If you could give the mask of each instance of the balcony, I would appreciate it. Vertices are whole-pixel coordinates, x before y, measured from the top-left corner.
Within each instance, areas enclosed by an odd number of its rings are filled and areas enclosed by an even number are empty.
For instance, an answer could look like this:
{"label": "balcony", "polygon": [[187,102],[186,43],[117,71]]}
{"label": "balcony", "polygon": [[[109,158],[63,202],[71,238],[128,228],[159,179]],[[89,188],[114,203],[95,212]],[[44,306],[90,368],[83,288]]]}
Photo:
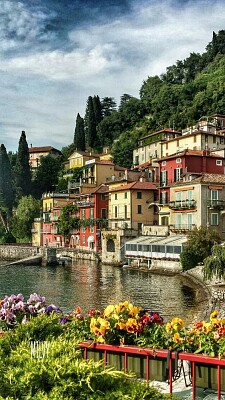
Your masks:
{"label": "balcony", "polygon": [[82,201],[77,201],[77,203],[76,203],[78,207],[90,207],[92,206],[93,208],[94,204],[94,201],[88,200],[80,200]]}
{"label": "balcony", "polygon": [[169,225],[169,230],[172,232],[179,233],[183,233],[188,232],[194,229],[195,227],[196,229],[196,225],[194,224],[176,224],[172,225]]}
{"label": "balcony", "polygon": [[52,222],[54,222],[58,221],[59,217],[60,216],[50,216],[51,223]]}
{"label": "balcony", "polygon": [[196,201],[194,200],[182,200],[178,201],[170,201],[169,204],[169,208],[171,208],[173,210],[180,210],[191,209],[195,209],[196,207]]}
{"label": "balcony", "polygon": [[207,207],[211,210],[224,210],[225,208],[225,200],[207,200]]}

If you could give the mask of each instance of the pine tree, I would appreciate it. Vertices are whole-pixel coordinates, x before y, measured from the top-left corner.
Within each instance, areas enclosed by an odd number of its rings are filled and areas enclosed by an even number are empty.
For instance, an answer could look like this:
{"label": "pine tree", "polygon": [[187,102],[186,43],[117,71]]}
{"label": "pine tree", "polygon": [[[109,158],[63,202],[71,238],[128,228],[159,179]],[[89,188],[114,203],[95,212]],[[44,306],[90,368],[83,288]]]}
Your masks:
{"label": "pine tree", "polygon": [[0,148],[0,179],[1,207],[7,208],[6,209],[10,212],[11,212],[13,203],[13,199],[12,178],[12,174],[10,162],[4,144],[2,144]]}
{"label": "pine tree", "polygon": [[20,137],[17,156],[15,168],[14,172],[15,180],[15,186],[17,201],[23,196],[29,195],[31,192],[31,174],[29,162],[29,158],[28,145],[26,140],[26,136],[25,131],[22,131],[21,137]]}
{"label": "pine tree", "polygon": [[84,124],[84,120],[80,115],[78,112],[76,120],[76,125],[74,135],[74,144],[76,149],[79,150],[85,151],[85,135]]}

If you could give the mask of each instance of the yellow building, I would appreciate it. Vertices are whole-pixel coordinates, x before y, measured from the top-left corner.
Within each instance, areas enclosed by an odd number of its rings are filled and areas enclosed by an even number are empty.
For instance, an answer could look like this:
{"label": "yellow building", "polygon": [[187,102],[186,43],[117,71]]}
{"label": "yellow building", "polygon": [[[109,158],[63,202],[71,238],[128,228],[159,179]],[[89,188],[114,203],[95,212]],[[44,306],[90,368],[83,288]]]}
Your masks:
{"label": "yellow building", "polygon": [[158,217],[154,207],[149,208],[148,205],[156,200],[156,188],[154,184],[150,182],[142,182],[139,181],[119,186],[109,185],[109,226],[111,229],[122,228],[130,228],[141,231],[143,224],[151,224],[153,225],[158,223]]}
{"label": "yellow building", "polygon": [[100,158],[99,154],[95,154],[90,152],[86,152],[77,150],[68,158],[69,164],[69,169],[78,168],[82,168],[85,164],[87,161],[95,159],[95,160],[99,160]]}

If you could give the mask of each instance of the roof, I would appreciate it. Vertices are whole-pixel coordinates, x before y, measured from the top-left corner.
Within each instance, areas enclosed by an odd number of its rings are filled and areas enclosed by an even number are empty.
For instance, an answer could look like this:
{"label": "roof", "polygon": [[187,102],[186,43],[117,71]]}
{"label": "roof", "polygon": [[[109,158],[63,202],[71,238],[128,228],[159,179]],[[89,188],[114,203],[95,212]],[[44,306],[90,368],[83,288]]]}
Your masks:
{"label": "roof", "polygon": [[100,156],[100,155],[96,153],[92,153],[79,150],[75,150],[68,159],[73,158],[72,156],[76,153],[77,153],[83,156],[90,157],[94,158],[95,157],[99,158]]}
{"label": "roof", "polygon": [[164,129],[154,132],[138,139],[138,141],[140,141],[147,138],[151,136],[153,136],[157,134],[165,132],[170,133],[174,133],[178,134],[176,133],[180,134],[183,132],[179,131],[176,131],[172,129],[168,128],[164,128]]}
{"label": "roof", "polygon": [[147,244],[164,245],[177,245],[185,243],[187,240],[188,239],[184,236],[180,235],[171,235],[171,236],[164,237],[166,236],[142,236],[131,240],[126,242],[126,244],[144,244],[149,245]]}
{"label": "roof", "polygon": [[202,175],[195,178],[191,181],[188,182],[191,183],[195,183],[195,182],[211,184],[209,183],[224,184],[225,184],[225,175],[221,174],[210,174],[204,173],[206,174],[202,174]]}
{"label": "roof", "polygon": [[49,152],[53,151],[52,150],[57,152],[60,153],[62,152],[60,151],[55,148],[51,146],[42,146],[40,147],[32,147],[28,148],[28,152],[31,153]]}
{"label": "roof", "polygon": [[157,160],[160,161],[164,161],[164,160],[176,158],[184,156],[195,156],[202,157],[204,156],[216,158],[218,159],[219,158],[223,159],[224,157],[218,154],[213,153],[209,152],[208,153],[204,150],[197,150],[185,149],[185,150],[175,153],[171,155],[165,156]]}
{"label": "roof", "polygon": [[110,188],[110,192],[114,192],[128,190],[155,190],[156,188],[155,184],[151,182],[144,182],[136,181],[123,186],[118,186],[114,188]]}
{"label": "roof", "polygon": [[109,191],[109,186],[107,185],[101,184],[103,185],[101,185],[95,189],[92,193],[92,194],[99,193],[108,193]]}

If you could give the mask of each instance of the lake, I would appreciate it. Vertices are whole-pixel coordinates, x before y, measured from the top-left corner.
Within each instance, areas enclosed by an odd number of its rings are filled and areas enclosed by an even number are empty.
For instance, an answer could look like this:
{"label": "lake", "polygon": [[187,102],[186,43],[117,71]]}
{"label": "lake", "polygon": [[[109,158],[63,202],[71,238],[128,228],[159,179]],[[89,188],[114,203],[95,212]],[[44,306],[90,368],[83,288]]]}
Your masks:
{"label": "lake", "polygon": [[46,267],[36,266],[0,266],[0,299],[6,295],[22,293],[26,299],[34,292],[46,297],[47,304],[53,303],[61,308],[65,312],[72,312],[76,307],[80,306],[83,313],[87,313],[89,309],[93,308],[101,310],[109,304],[116,303],[127,300],[140,307],[145,307],[158,312],[162,315],[165,321],[169,320],[174,316],[178,316],[184,319],[187,324],[196,319],[202,319],[202,315],[207,305],[206,295],[200,286],[195,284],[186,278],[176,275],[173,276],[153,274],[148,271],[141,271],[104,265],[99,265],[89,262],[74,262],[70,265],[64,266],[51,266]]}

